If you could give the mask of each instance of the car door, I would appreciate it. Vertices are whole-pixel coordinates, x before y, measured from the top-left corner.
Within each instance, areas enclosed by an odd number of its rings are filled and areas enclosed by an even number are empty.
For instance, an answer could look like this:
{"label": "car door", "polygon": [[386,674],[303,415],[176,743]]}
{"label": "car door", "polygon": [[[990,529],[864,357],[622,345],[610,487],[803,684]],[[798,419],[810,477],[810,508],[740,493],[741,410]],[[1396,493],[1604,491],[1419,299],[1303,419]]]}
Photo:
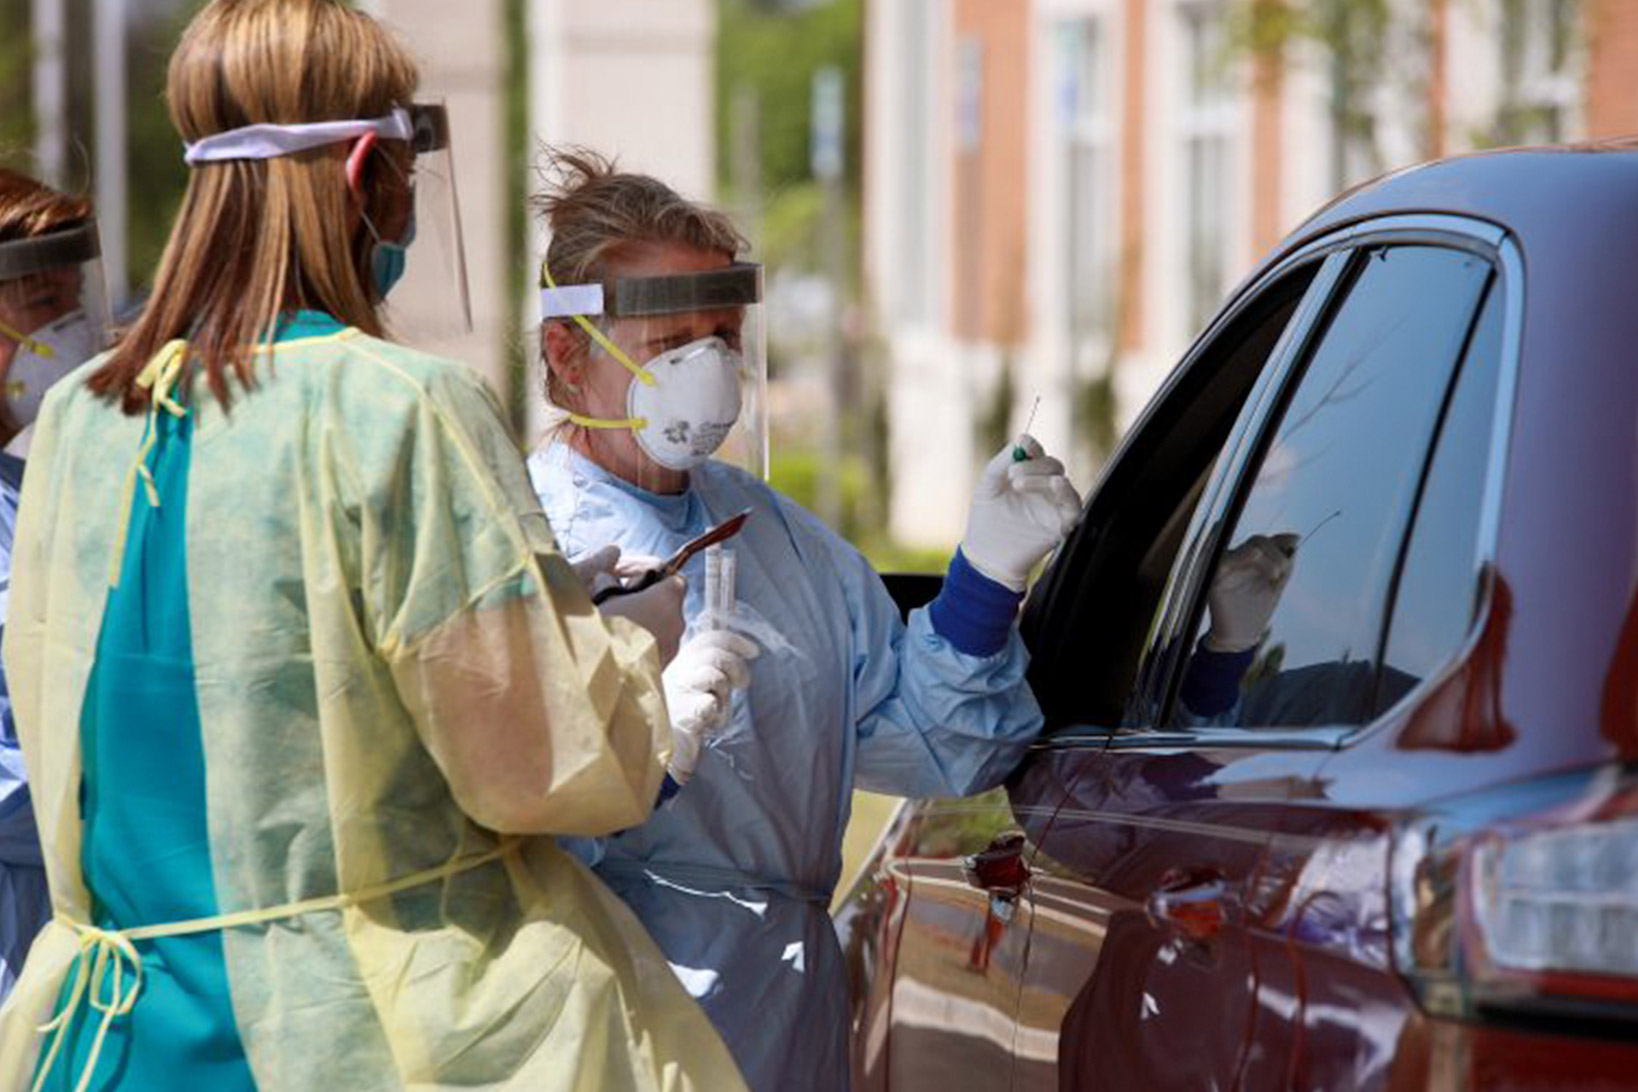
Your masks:
{"label": "car door", "polygon": [[[1021,1058],[1038,1065],[1055,1057],[1056,1029],[1045,1035],[1018,1022],[1022,978],[1037,905],[1030,869],[1037,849],[1033,841],[1063,801],[1063,786],[1045,786],[1037,797],[999,790],[974,799],[921,801],[888,833],[875,873],[866,884],[867,928],[845,923],[861,954],[855,974],[861,987],[855,1050],[860,1088],[1008,1088]],[[1309,289],[1325,261],[1316,259],[1284,277],[1279,287],[1236,311],[1221,334],[1207,339],[1200,353],[1217,361],[1214,400],[1196,397],[1204,369],[1184,367],[1161,401],[1179,411],[1167,429],[1194,437],[1196,462],[1130,450],[1115,461],[1115,476],[1142,469],[1138,495],[1149,495],[1157,477],[1177,481],[1191,504],[1198,499],[1206,468],[1226,443],[1240,404],[1267,385],[1263,365],[1280,349],[1305,301],[1310,324],[1323,293]],[[1132,625],[1115,628],[1132,648],[1110,652],[1108,679],[1125,669],[1127,680],[1112,691],[1118,695],[1130,684],[1144,632],[1171,563],[1153,551],[1180,543],[1190,511],[1119,505],[1123,528],[1142,522],[1152,543],[1130,556],[1152,555],[1143,566],[1146,590],[1123,606]],[[1124,532],[1110,536],[1081,535],[1067,551],[1127,556],[1126,546],[1139,538]],[[1095,500],[1087,524],[1107,524]],[[1133,436],[1147,444],[1157,433],[1140,429]],[[1110,724],[1119,721],[1118,700]]]}
{"label": "car door", "polygon": [[[1062,802],[1035,838],[1030,889],[1034,921],[1020,999],[1020,1039],[1034,1039],[1045,1057],[1019,1058],[1013,1088],[1285,1088],[1297,1002],[1287,931],[1291,897],[1316,848],[1303,832],[1310,803],[1324,797],[1317,775],[1331,749],[1374,717],[1383,690],[1398,684],[1382,667],[1382,647],[1404,544],[1446,398],[1493,271],[1483,255],[1420,232],[1367,236],[1358,229],[1317,249],[1330,251],[1199,489],[1198,504],[1173,482],[1172,505],[1191,510],[1165,579],[1115,724],[1112,693],[1079,692],[1112,644],[1096,608],[1153,578],[1154,557],[1123,569],[1112,545],[1077,572],[1069,555],[1030,627],[1047,652],[1031,677],[1048,710],[1050,736],[1012,785],[1015,803],[1062,793]],[[1199,684],[1224,664],[1204,647],[1210,590],[1224,552],[1256,536],[1291,535],[1293,571],[1258,647],[1240,660],[1227,688]],[[1178,445],[1176,420],[1164,416],[1142,426],[1161,430],[1155,457]],[[1282,285],[1277,271],[1252,297]],[[1208,382],[1197,397],[1215,399]]]}

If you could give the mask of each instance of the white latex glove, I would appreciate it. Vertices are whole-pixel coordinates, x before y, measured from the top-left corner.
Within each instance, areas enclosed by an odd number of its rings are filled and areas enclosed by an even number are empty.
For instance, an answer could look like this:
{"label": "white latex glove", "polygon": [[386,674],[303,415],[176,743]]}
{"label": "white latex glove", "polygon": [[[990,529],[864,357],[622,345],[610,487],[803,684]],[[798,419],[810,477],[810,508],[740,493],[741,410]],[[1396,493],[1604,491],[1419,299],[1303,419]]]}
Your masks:
{"label": "white latex glove", "polygon": [[678,575],[667,578],[640,592],[615,596],[604,601],[598,608],[604,615],[623,617],[641,626],[652,634],[658,643],[662,668],[673,663],[679,652],[679,647],[686,625],[683,613],[683,605],[687,586],[684,578]]}
{"label": "white latex glove", "polygon": [[698,633],[685,644],[662,677],[673,733],[673,751],[667,770],[678,785],[687,783],[697,767],[703,744],[728,723],[732,691],[746,687],[750,680],[749,662],[761,652],[757,644],[741,634],[726,630],[708,630]]}
{"label": "white latex glove", "polygon": [[1208,594],[1210,625],[1205,640],[1206,646],[1213,651],[1231,653],[1252,648],[1261,641],[1293,569],[1293,560],[1298,538],[1294,533],[1273,536],[1255,535],[1225,553],[1213,578]]}
{"label": "white latex glove", "polygon": [[[1065,475],[1063,463],[1047,455],[1036,439],[1024,434],[989,461],[978,480],[961,549],[968,562],[982,574],[1015,591],[1023,591],[1032,568],[1064,539],[1080,517],[1083,501]],[[1021,447],[1030,457],[1025,461],[1014,461],[1014,446]]]}

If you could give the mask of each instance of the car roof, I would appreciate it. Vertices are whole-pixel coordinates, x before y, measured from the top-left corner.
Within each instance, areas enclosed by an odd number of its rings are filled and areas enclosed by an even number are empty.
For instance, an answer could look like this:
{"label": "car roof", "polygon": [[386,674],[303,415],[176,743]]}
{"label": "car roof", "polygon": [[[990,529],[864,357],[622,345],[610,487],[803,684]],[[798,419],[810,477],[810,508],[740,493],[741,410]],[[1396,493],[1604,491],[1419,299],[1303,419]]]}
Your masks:
{"label": "car roof", "polygon": [[1591,234],[1604,219],[1638,217],[1638,137],[1614,141],[1494,150],[1463,155],[1402,168],[1347,190],[1313,214],[1286,242],[1297,245],[1342,226],[1375,216],[1424,213],[1464,215],[1495,222],[1525,244],[1538,235]]}

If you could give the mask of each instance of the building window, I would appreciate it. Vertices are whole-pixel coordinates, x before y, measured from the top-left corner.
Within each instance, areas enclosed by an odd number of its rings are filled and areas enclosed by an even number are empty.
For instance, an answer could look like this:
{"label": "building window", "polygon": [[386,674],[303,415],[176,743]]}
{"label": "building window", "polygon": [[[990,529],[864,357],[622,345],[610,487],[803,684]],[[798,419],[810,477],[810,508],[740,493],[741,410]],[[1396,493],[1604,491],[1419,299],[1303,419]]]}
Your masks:
{"label": "building window", "polygon": [[1111,107],[1111,54],[1099,18],[1083,18],[1063,21],[1056,28],[1055,129],[1061,185],[1058,221],[1065,229],[1061,268],[1065,293],[1064,320],[1076,373],[1084,375],[1107,361],[1112,331],[1115,256],[1112,204],[1115,124]]}
{"label": "building window", "polygon": [[1577,84],[1570,70],[1579,0],[1498,0],[1501,15],[1499,40],[1502,98],[1497,119],[1495,142],[1505,144],[1557,142],[1568,137],[1570,113],[1577,99]]}
{"label": "building window", "polygon": [[1197,333],[1214,314],[1226,288],[1228,265],[1227,226],[1231,217],[1230,148],[1234,99],[1228,78],[1224,15],[1221,5],[1210,3],[1188,3],[1181,6],[1184,87],[1181,114],[1185,176],[1185,233],[1186,311],[1189,336]]}

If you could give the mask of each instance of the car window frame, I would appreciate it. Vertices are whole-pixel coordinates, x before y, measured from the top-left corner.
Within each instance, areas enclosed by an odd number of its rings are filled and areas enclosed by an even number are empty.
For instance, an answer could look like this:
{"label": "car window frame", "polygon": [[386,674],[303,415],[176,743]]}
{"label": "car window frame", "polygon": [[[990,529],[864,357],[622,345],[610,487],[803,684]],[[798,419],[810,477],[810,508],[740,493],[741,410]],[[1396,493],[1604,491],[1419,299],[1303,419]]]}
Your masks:
{"label": "car window frame", "polygon": [[[1051,641],[1076,620],[1070,607],[1084,598],[1082,587],[1090,555],[1096,554],[1102,535],[1091,518],[1110,504],[1109,491],[1131,489],[1141,448],[1157,432],[1176,435],[1200,391],[1183,401],[1190,385],[1200,384],[1199,373],[1223,363],[1244,344],[1240,339],[1231,344],[1223,341],[1288,278],[1300,276],[1305,265],[1316,267],[1298,294],[1290,317],[1260,364],[1213,465],[1221,466],[1224,453],[1243,441],[1238,430],[1243,407],[1267,396],[1272,362],[1290,355],[1299,358],[1344,270],[1345,260],[1320,255],[1283,264],[1278,272],[1257,279],[1258,291],[1239,291],[1194,343],[1122,438],[1091,491],[1081,521],[1032,590],[1022,619],[1027,637]],[[1107,726],[1070,723],[1048,729],[1051,735],[1102,734]],[[1184,543],[1208,497],[1209,480],[1185,528]],[[1132,679],[1142,678],[1142,658]],[[1129,683],[1125,698],[1129,700],[1136,689]],[[1156,605],[1164,602],[1165,588]]]}
{"label": "car window frame", "polygon": [[[1478,603],[1463,641],[1446,657],[1441,666],[1427,675],[1391,705],[1377,711],[1371,720],[1348,731],[1336,743],[1336,749],[1346,749],[1389,724],[1444,683],[1467,662],[1484,633],[1493,606],[1502,509],[1510,456],[1511,439],[1518,410],[1516,396],[1522,361],[1523,330],[1526,318],[1526,289],[1524,256],[1512,234],[1485,221],[1466,221],[1494,231],[1494,241],[1474,249],[1490,258],[1494,269],[1489,294],[1499,296],[1503,310],[1499,371],[1492,410],[1491,431],[1473,560],[1479,578]],[[1420,513],[1420,498],[1397,565],[1401,571]],[[1384,620],[1383,642],[1391,635],[1397,602],[1393,602]]]}
{"label": "car window frame", "polygon": [[[1515,406],[1525,300],[1524,263],[1516,242],[1504,228],[1487,220],[1446,214],[1413,214],[1381,217],[1349,225],[1308,242],[1265,270],[1241,291],[1208,330],[1211,335],[1224,328],[1224,320],[1298,266],[1319,259],[1334,265],[1318,274],[1291,321],[1287,334],[1268,360],[1246,403],[1250,410],[1230,433],[1178,550],[1179,559],[1163,593],[1135,680],[1129,712],[1149,714],[1133,725],[1065,728],[1042,742],[1049,747],[1094,745],[1120,750],[1158,747],[1332,750],[1351,746],[1418,700],[1460,666],[1481,634],[1492,607],[1492,582],[1482,575],[1492,571],[1498,544],[1501,506]],[[1478,605],[1464,641],[1438,669],[1364,724],[1279,727],[1222,726],[1163,728],[1177,699],[1187,658],[1178,651],[1193,636],[1205,608],[1206,581],[1249,482],[1247,477],[1305,364],[1314,338],[1346,296],[1347,273],[1370,247],[1429,245],[1473,253],[1492,265],[1491,282],[1474,307],[1474,324],[1491,294],[1499,293],[1504,308],[1502,346],[1474,560],[1482,579]],[[1395,568],[1401,566],[1423,497],[1419,486]],[[1398,583],[1392,585],[1378,645],[1391,630]],[[1316,287],[1325,290],[1304,330],[1297,329]],[[1438,431],[1424,458],[1424,476],[1438,445]],[[1461,365],[1445,395],[1448,402]],[[1133,431],[1150,423],[1146,413]]]}

